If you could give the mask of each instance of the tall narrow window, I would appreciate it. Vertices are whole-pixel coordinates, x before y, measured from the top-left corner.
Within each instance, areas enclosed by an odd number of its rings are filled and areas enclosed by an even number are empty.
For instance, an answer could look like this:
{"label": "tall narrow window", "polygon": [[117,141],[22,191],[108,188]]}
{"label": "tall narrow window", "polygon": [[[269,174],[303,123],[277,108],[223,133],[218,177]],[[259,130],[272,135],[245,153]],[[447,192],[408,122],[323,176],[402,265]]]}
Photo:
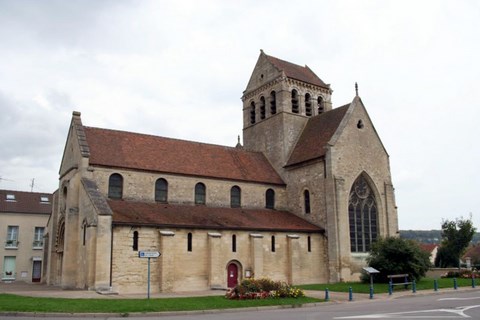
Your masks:
{"label": "tall narrow window", "polygon": [[83,231],[82,245],[85,246],[86,244],[86,236],[87,226],[85,222],[82,227]]}
{"label": "tall narrow window", "polygon": [[192,252],[192,237],[193,239],[192,233],[188,233],[187,238],[187,250],[188,252]]}
{"label": "tall narrow window", "polygon": [[236,234],[232,235],[232,252],[236,252],[237,251],[236,244],[236,235],[234,235]]}
{"label": "tall narrow window", "polygon": [[276,114],[277,110],[276,105],[276,92],[274,91],[273,90],[270,94],[270,111],[271,115],[272,115]]}
{"label": "tall narrow window", "polygon": [[275,193],[273,189],[268,189],[266,192],[266,208],[270,209],[274,209],[275,205]]}
{"label": "tall narrow window", "polygon": [[206,202],[206,186],[202,183],[197,183],[195,187],[195,204],[205,204]]}
{"label": "tall narrow window", "polygon": [[123,178],[120,174],[114,173],[109,177],[108,196],[109,198],[114,199],[122,199],[123,191]]}
{"label": "tall narrow window", "polygon": [[275,244],[275,236],[272,235],[271,238],[271,251],[274,252],[276,251]]}
{"label": "tall narrow window", "polygon": [[292,92],[291,97],[292,109],[292,113],[299,113],[299,105],[298,94],[297,90],[293,89]]}
{"label": "tall narrow window", "polygon": [[304,193],[304,206],[305,214],[309,214],[311,212],[310,205],[310,194],[308,190],[305,190]]}
{"label": "tall narrow window", "polygon": [[377,239],[377,212],[376,201],[372,190],[364,176],[362,174],[354,183],[350,191],[349,204],[349,220],[350,234],[351,252],[366,252],[370,251],[371,244]]}
{"label": "tall narrow window", "polygon": [[34,236],[33,247],[36,248],[41,248],[43,247],[43,243],[44,227],[35,227],[34,232]]}
{"label": "tall narrow window", "polygon": [[308,252],[311,252],[311,236],[308,236],[307,239],[307,248]]}
{"label": "tall narrow window", "polygon": [[320,114],[324,112],[324,104],[322,96],[320,96],[317,98],[317,102],[318,114]]}
{"label": "tall narrow window", "polygon": [[237,186],[233,186],[231,189],[231,206],[232,208],[241,207],[241,189]]}
{"label": "tall narrow window", "polygon": [[17,226],[8,226],[7,231],[7,237],[5,247],[17,247],[18,245],[18,239],[19,227]]}
{"label": "tall narrow window", "polygon": [[260,99],[260,117],[262,120],[265,119],[266,111],[266,107],[265,98],[262,96]]}
{"label": "tall narrow window", "polygon": [[311,97],[309,93],[306,93],[305,96],[305,110],[306,116],[312,116],[312,106]]}
{"label": "tall narrow window", "polygon": [[132,245],[133,251],[138,251],[139,234],[138,231],[134,231],[133,234],[133,243]]}
{"label": "tall narrow window", "polygon": [[252,101],[250,107],[250,122],[251,124],[255,124],[256,120],[256,113],[255,106],[255,102]]}
{"label": "tall narrow window", "polygon": [[166,203],[168,199],[168,183],[165,179],[161,178],[157,180],[156,179],[155,188],[155,201],[160,202]]}

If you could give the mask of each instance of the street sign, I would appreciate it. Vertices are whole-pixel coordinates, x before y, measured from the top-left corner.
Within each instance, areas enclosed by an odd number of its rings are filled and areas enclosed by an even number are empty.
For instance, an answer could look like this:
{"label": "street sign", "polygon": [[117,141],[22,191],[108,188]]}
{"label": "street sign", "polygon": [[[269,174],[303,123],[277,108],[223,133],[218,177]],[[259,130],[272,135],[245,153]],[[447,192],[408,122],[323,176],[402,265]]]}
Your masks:
{"label": "street sign", "polygon": [[139,258],[157,258],[161,255],[160,252],[156,251],[139,251]]}

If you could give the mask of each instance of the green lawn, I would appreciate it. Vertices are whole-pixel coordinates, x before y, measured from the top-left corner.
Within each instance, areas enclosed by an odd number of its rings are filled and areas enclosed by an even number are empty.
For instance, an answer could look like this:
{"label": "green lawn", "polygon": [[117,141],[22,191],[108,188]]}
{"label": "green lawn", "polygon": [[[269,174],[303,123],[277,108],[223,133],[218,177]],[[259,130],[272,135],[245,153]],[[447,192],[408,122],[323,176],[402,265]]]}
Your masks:
{"label": "green lawn", "polygon": [[[348,292],[350,286],[354,293],[369,293],[369,289],[370,285],[368,284],[357,282],[342,282],[344,283],[326,284],[322,284],[300,285],[299,288],[306,290],[317,290],[324,291],[327,287],[330,291],[339,292]],[[416,290],[434,290],[434,279],[430,278],[424,278],[416,284]],[[454,286],[452,278],[442,278],[438,279],[438,289],[451,288]],[[384,283],[374,283],[374,293],[388,293],[388,284]],[[471,279],[466,279],[458,278],[457,283],[458,287],[471,287]],[[403,286],[395,286],[393,292],[405,290]],[[480,285],[479,279],[476,279],[476,285]],[[411,285],[409,285],[407,290],[411,291],[412,289]]]}
{"label": "green lawn", "polygon": [[250,300],[228,300],[222,296],[178,298],[146,299],[75,299],[47,298],[27,297],[8,294],[0,294],[0,312],[2,311],[64,313],[84,313],[88,312],[97,313],[116,313],[121,314],[151,312],[174,311],[184,311],[237,308],[282,305],[299,305],[307,303],[318,302],[323,300],[308,297],[298,298],[274,299]]}

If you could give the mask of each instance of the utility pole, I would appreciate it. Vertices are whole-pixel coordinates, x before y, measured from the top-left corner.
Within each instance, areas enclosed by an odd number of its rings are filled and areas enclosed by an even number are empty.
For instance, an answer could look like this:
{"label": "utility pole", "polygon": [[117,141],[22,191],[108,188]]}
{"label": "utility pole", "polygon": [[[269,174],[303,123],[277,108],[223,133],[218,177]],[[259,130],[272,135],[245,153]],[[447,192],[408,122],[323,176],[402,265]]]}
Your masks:
{"label": "utility pole", "polygon": [[35,178],[32,178],[30,188],[31,186],[31,192],[33,192],[34,185],[35,181]]}

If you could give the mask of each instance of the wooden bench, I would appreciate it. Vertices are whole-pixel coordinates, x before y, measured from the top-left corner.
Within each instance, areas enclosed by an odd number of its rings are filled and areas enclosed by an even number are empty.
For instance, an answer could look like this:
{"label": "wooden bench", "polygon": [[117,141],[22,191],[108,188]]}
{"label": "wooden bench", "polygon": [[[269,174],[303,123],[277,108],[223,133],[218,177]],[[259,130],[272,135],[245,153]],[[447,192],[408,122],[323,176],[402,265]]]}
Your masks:
{"label": "wooden bench", "polygon": [[[408,290],[408,285],[413,283],[411,282],[413,281],[409,281],[409,275],[407,274],[397,274],[393,275],[389,275],[387,276],[389,279],[389,284],[392,290],[395,285],[404,285],[406,290],[407,288]],[[393,282],[394,279],[403,279],[403,282]]]}

